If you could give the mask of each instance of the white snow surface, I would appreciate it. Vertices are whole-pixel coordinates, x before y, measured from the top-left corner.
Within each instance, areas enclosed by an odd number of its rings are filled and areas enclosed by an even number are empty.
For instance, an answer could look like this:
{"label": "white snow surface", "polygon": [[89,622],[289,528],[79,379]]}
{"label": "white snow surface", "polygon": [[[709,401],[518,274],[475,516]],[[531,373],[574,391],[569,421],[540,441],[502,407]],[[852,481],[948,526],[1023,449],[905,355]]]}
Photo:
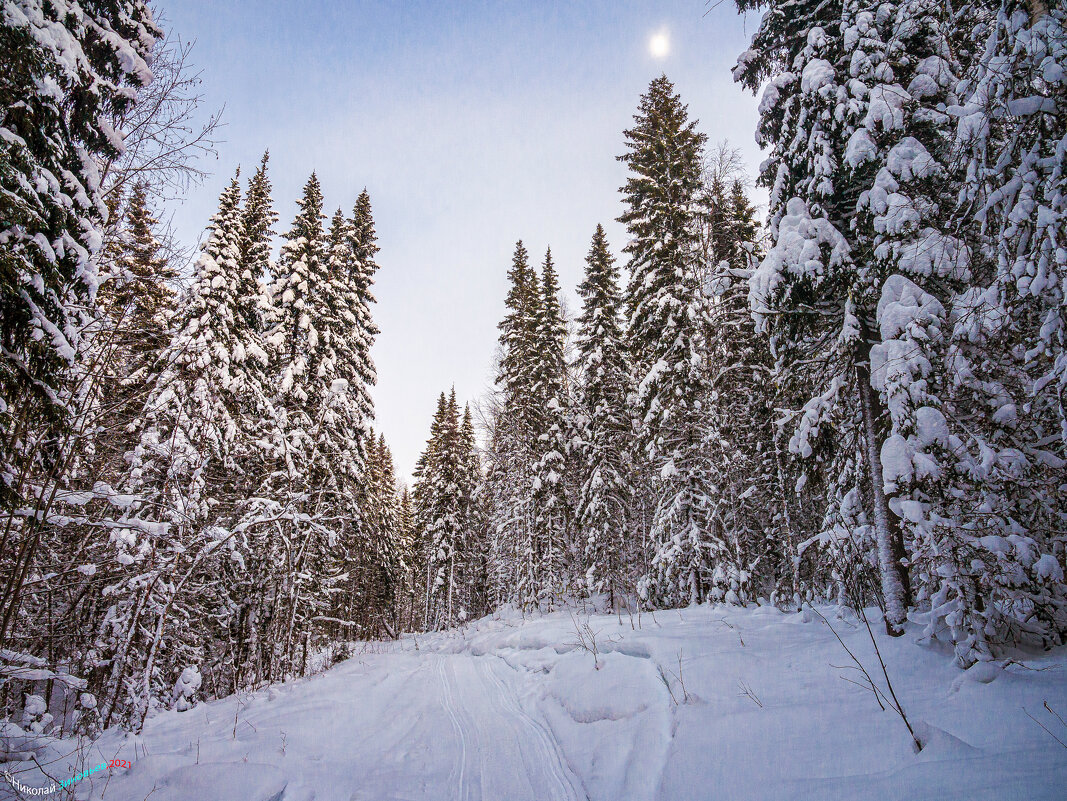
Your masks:
{"label": "white snow surface", "polygon": [[[950,646],[920,639],[915,624],[898,640],[880,635],[875,611],[869,612],[893,687],[925,748],[916,754],[902,720],[880,709],[872,693],[842,679],[861,679],[826,623],[810,612],[786,614],[773,607],[698,606],[637,616],[587,615],[580,609],[524,619],[512,610],[470,623],[460,630],[361,646],[362,652],[321,675],[151,718],[139,738],[109,730],[83,757],[82,766],[123,758],[133,766],[100,772],[73,785],[78,800],[351,801],[362,799],[507,799],[511,801],[654,799],[922,799],[982,801],[1061,799],[1067,777],[1064,749],[1026,713],[1067,741],[1067,730],[1042,704],[1067,717],[1067,650],[1015,654],[1015,662],[981,663],[964,672],[953,665]],[[885,689],[866,628],[851,613],[820,606],[820,611]],[[50,763],[49,774],[61,780],[79,770],[70,758]],[[594,636],[599,656],[579,646],[579,630]],[[45,778],[27,770],[18,776],[23,785],[46,784]]]}

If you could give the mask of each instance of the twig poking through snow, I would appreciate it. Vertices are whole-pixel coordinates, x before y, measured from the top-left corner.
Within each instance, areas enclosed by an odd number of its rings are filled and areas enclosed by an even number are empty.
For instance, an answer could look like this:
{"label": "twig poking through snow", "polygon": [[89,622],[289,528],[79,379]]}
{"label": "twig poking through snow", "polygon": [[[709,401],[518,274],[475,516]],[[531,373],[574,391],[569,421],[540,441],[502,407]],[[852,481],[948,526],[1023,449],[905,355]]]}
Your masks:
{"label": "twig poking through snow", "polygon": [[738,680],[739,696],[746,697],[753,701],[759,708],[763,708],[763,703],[749,685],[742,680]]}
{"label": "twig poking through snow", "polygon": [[830,623],[814,606],[809,603],[809,607],[828,627],[866,680],[866,685],[843,676],[845,680],[869,690],[875,695],[880,707],[884,710],[883,700],[903,721],[916,747],[917,751],[921,751],[923,746],[913,729],[895,693],[873,632],[860,605],[856,606],[858,613],[865,624],[887,685],[888,695],[880,689],[866,668],[844,642]]}
{"label": "twig poking through snow", "polygon": [[[1058,743],[1067,750],[1067,743],[1054,733],[1040,721],[1023,708],[1024,713],[1054,739]],[[1058,720],[1060,724],[1067,728],[1067,726],[1059,714],[1053,711],[1046,699],[1043,703],[1044,708]]]}

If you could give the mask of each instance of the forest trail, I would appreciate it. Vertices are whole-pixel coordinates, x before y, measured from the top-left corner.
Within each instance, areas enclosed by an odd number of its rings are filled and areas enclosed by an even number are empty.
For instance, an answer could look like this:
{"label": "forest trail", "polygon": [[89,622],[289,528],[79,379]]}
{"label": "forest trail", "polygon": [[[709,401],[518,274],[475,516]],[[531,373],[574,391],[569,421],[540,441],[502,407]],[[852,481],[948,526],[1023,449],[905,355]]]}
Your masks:
{"label": "forest trail", "polygon": [[448,655],[437,658],[442,688],[441,699],[451,718],[458,748],[457,768],[450,776],[450,797],[463,801],[510,799],[517,801],[578,801],[587,797],[544,723],[523,709],[514,688],[507,684],[515,679],[500,674],[508,670],[498,658]]}
{"label": "forest trail", "polygon": [[[1017,663],[979,665],[965,672],[953,666],[945,645],[921,640],[917,626],[900,639],[878,638],[896,692],[925,747],[916,755],[900,718],[879,708],[872,694],[846,681],[848,657],[825,622],[810,614],[786,614],[772,608],[701,607],[634,616],[587,615],[577,609],[528,619],[508,611],[452,631],[405,637],[396,642],[357,644],[353,657],[318,675],[151,718],[140,738],[109,731],[82,755],[82,765],[115,759],[130,760],[132,768],[94,775],[75,785],[79,801],[388,801],[534,801],[617,801],[818,799],[822,801],[900,798],[981,801],[1060,799],[1067,777],[1063,748],[1034,719],[1064,739],[1067,733],[1045,705],[1067,719],[1067,649],[1015,655]],[[880,677],[866,628],[852,616],[822,610],[849,648]],[[49,773],[60,778],[79,769],[57,743]],[[45,783],[26,774],[24,784]]]}

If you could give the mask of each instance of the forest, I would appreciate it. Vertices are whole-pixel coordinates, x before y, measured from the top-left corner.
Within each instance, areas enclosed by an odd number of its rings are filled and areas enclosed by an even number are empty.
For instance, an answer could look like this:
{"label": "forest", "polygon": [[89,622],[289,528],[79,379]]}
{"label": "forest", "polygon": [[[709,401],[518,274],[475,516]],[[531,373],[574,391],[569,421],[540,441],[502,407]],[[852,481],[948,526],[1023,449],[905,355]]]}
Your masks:
{"label": "forest", "polygon": [[93,738],[112,727],[139,734],[151,717],[318,673],[355,654],[356,644],[457,629],[505,609],[529,618],[586,604],[619,617],[710,605],[800,612],[813,603],[864,612],[891,638],[910,632],[945,645],[938,658],[961,669],[1064,645],[1067,624],[1067,9],[1047,0],[736,0],[737,10],[761,15],[732,78],[758,97],[761,164],[752,176],[730,143],[713,144],[666,73],[652,79],[636,103],[623,151],[603,154],[624,164],[622,243],[590,229],[578,310],[568,313],[552,251],[528,253],[521,230],[503,233],[514,245],[491,392],[465,399],[443,386],[433,419],[408,422],[428,435],[409,487],[375,423],[375,277],[389,254],[379,250],[371,193],[334,212],[314,172],[297,198],[274,197],[269,152],[251,170],[221,164],[230,179],[194,253],[164,223],[174,190],[199,179],[218,117],[196,118],[198,81],[187,44],[162,27],[147,0],[2,0],[0,18],[0,723],[10,733]]}

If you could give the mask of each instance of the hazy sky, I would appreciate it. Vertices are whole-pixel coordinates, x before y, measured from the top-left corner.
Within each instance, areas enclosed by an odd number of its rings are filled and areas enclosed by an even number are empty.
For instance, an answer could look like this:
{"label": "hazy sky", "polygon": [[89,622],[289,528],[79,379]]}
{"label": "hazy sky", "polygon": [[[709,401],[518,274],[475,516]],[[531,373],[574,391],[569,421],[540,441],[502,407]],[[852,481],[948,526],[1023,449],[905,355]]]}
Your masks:
{"label": "hazy sky", "polygon": [[[169,26],[184,38],[197,40],[192,57],[203,72],[206,109],[225,105],[223,139],[209,177],[175,212],[176,230],[185,241],[196,241],[214,209],[219,193],[239,163],[246,177],[269,147],[279,232],[288,229],[305,179],[315,169],[323,185],[327,215],[339,206],[348,212],[364,186],[371,194],[380,248],[374,315],[382,331],[373,352],[380,380],[374,393],[378,426],[392,448],[400,476],[408,476],[425,441],[438,393],[454,384],[461,400],[475,400],[489,387],[510,257],[520,237],[538,264],[550,245],[571,310],[594,227],[603,222],[616,255],[625,243],[618,189],[625,179],[622,136],[650,79],[666,71],[712,143],[725,138],[741,148],[752,173],[761,158],[753,140],[757,102],[732,82],[730,70],[759,19],[738,16],[729,0],[708,12],[704,0],[593,0],[585,2],[326,2],[322,0],[159,0]],[[657,32],[670,38],[669,54],[658,59],[649,44]]]}

